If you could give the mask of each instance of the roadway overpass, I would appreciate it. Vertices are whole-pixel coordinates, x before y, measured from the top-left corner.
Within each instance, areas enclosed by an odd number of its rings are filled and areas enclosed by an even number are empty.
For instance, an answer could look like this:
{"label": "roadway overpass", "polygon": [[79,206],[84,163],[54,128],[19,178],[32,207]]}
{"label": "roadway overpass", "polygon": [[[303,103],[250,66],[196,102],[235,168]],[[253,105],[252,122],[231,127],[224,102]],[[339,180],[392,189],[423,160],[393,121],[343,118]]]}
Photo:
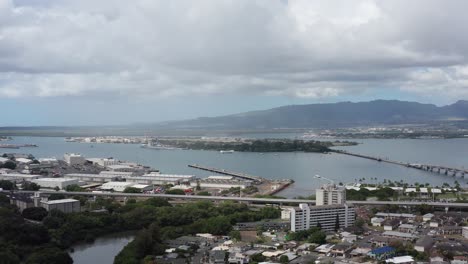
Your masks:
{"label": "roadway overpass", "polygon": [[[127,193],[115,193],[79,192],[51,191],[27,191],[15,190],[14,193],[28,193],[33,194],[37,192],[48,195],[53,194],[61,194],[73,196],[75,195],[90,196],[117,197],[139,197],[148,198],[155,197],[180,200],[196,200],[219,201],[227,201],[250,202],[255,203],[280,204],[297,204],[302,203],[315,204],[315,200],[289,199],[260,198],[246,197],[235,197],[213,196],[187,195],[157,194]],[[347,201],[348,204],[359,205],[374,205],[379,206],[388,205],[411,206],[415,206],[423,204],[436,207],[451,208],[468,208],[468,203],[433,202],[396,201]],[[7,194],[13,191],[0,191]]]}
{"label": "roadway overpass", "polygon": [[348,203],[356,205],[389,205],[410,206],[416,206],[424,204],[431,206],[438,207],[460,208],[468,208],[468,203],[463,203],[441,202],[425,202],[403,201],[347,201]]}

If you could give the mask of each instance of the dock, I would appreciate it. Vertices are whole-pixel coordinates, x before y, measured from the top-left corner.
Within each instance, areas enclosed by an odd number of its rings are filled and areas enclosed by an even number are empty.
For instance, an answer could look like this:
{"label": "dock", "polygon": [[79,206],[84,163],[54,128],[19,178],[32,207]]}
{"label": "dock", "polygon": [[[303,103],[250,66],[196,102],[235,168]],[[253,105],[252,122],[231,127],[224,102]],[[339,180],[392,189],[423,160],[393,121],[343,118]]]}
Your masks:
{"label": "dock", "polygon": [[248,174],[230,171],[223,169],[208,167],[196,164],[190,164],[192,165],[188,165],[188,167],[207,171],[216,173],[235,177],[256,182],[261,182],[265,180],[262,177],[250,175]]}

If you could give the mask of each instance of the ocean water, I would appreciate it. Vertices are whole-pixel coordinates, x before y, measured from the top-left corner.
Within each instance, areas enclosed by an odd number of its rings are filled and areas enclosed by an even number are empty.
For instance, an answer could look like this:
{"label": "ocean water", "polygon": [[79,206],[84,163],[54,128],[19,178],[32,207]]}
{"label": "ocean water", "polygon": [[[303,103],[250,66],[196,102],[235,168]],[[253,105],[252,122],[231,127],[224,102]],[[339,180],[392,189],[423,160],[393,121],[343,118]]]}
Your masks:
{"label": "ocean water", "polygon": [[[314,178],[316,174],[332,179],[336,182],[350,183],[362,178],[371,183],[381,182],[385,179],[395,181],[427,183],[438,186],[445,182],[452,184],[457,179],[462,185],[466,185],[466,180],[443,175],[390,164],[337,154],[299,153],[246,153],[238,152],[231,154],[221,154],[216,151],[190,150],[165,150],[145,149],[136,144],[97,144],[65,142],[64,138],[54,137],[16,137],[8,143],[23,143],[38,144],[38,148],[23,148],[19,150],[0,149],[0,152],[13,152],[30,153],[37,157],[53,157],[62,158],[64,153],[69,152],[80,153],[88,157],[112,157],[122,160],[134,161],[143,164],[148,165],[165,173],[174,174],[188,174],[203,177],[213,174],[199,170],[190,168],[188,164],[197,164],[256,175],[268,178],[279,179],[291,178],[295,180],[294,184],[277,195],[288,197],[311,194],[325,181]],[[451,166],[459,168],[468,168],[468,139],[435,139],[425,140],[403,139],[360,139],[358,146],[338,147],[351,152],[372,155],[399,161],[414,163],[424,163]]]}

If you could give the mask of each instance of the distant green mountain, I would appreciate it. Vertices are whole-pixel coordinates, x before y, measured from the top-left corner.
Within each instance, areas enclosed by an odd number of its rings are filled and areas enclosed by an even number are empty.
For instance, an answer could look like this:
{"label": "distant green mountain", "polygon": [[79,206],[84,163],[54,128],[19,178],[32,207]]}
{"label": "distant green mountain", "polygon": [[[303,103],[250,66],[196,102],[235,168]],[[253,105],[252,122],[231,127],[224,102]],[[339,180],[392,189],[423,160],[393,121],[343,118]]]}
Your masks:
{"label": "distant green mountain", "polygon": [[191,120],[167,122],[159,124],[155,127],[193,129],[219,129],[223,130],[236,129],[310,128],[329,128],[371,125],[409,124],[458,120],[468,120],[468,101],[459,101],[453,104],[441,107],[431,104],[426,104],[394,100],[374,100],[376,101],[354,103],[348,102],[321,104],[296,105],[284,106],[267,110],[247,112],[238,114],[215,117],[202,117]]}

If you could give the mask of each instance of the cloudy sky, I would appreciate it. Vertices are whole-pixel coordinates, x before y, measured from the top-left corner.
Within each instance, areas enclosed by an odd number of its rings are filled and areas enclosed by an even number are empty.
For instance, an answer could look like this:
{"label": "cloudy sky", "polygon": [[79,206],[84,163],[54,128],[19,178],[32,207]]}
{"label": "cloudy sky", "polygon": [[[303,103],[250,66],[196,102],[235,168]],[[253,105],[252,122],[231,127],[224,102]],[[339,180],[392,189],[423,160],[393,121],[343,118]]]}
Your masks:
{"label": "cloudy sky", "polygon": [[226,114],[292,104],[389,99],[414,100],[442,105],[468,98],[468,15],[468,1],[443,0],[437,1],[378,1],[366,0],[320,1],[190,0],[184,1],[126,0],[0,0],[0,106],[3,113],[0,126],[21,125],[68,125],[123,124],[135,122],[149,122]]}

